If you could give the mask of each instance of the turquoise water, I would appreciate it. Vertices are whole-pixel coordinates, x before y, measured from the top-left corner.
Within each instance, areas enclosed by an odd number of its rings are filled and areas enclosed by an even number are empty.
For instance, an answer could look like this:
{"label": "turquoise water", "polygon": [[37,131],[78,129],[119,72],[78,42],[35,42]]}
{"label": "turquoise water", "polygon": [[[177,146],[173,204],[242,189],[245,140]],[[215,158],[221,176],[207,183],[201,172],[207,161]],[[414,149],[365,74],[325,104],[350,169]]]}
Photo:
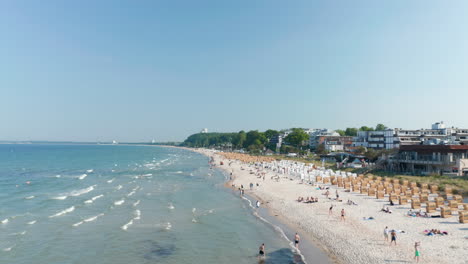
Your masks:
{"label": "turquoise water", "polygon": [[288,242],[273,229],[252,215],[252,210],[245,202],[222,186],[226,177],[221,171],[209,169],[207,157],[186,150],[145,146],[61,145],[0,145],[0,263],[208,263],[258,263],[256,254],[261,243],[266,243],[267,257],[263,263],[301,263],[290,249]]}

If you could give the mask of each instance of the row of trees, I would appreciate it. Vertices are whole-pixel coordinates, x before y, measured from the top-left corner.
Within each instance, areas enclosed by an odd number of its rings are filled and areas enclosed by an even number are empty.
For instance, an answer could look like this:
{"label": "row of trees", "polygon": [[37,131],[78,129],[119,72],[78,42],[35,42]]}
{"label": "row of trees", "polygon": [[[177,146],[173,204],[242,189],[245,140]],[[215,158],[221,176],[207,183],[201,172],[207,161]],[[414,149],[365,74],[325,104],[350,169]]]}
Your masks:
{"label": "row of trees", "polygon": [[339,129],[335,131],[341,135],[339,136],[357,136],[357,132],[360,131],[379,131],[387,129],[387,127],[386,126],[382,124],[378,124],[375,128],[366,126],[363,126],[359,128],[347,128],[344,130]]}
{"label": "row of trees", "polygon": [[[266,148],[276,151],[276,143],[270,143],[271,139],[279,135],[280,131],[269,129],[264,132],[260,132],[256,130],[248,131],[249,132],[242,131],[235,133],[199,133],[189,136],[182,144],[183,146],[194,147],[220,147],[236,149],[245,149],[253,152],[262,150]],[[293,152],[293,150],[303,150],[307,145],[308,135],[303,129],[293,128],[291,133],[284,139],[285,146],[280,150],[283,152]]]}

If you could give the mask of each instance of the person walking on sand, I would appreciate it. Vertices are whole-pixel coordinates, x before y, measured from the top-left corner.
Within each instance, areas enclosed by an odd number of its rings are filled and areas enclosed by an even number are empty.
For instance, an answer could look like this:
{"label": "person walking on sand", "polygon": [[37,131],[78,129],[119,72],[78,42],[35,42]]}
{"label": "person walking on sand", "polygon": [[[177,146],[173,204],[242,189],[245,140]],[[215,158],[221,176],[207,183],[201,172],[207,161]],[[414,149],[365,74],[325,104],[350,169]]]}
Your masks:
{"label": "person walking on sand", "polygon": [[300,241],[300,237],[297,232],[296,234],[295,232],[295,237],[294,240],[296,249],[297,247],[298,249],[298,246]]}
{"label": "person walking on sand", "polygon": [[265,256],[265,245],[263,242],[259,248],[259,258],[264,258]]}
{"label": "person walking on sand", "polygon": [[387,226],[384,228],[384,241],[388,241],[388,236],[389,230]]}
{"label": "person walking on sand", "polygon": [[394,230],[392,230],[390,236],[391,234],[391,238],[390,247],[392,243],[393,241],[396,247],[397,244],[396,241],[396,231]]}
{"label": "person walking on sand", "polygon": [[341,220],[339,221],[345,221],[345,212],[344,207],[341,211]]}
{"label": "person walking on sand", "polygon": [[329,215],[332,215],[333,204],[332,203],[329,209]]}
{"label": "person walking on sand", "polygon": [[415,247],[415,259],[417,263],[419,262],[420,252],[420,242],[415,242],[414,249]]}

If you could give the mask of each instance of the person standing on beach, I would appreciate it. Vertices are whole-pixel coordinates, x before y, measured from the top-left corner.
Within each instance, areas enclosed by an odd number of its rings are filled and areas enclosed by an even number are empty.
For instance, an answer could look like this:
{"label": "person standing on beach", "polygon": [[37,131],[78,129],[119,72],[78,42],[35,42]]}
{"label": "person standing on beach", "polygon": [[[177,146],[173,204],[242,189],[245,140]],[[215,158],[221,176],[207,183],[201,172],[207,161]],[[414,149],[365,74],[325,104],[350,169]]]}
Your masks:
{"label": "person standing on beach", "polygon": [[257,199],[256,203],[256,207],[259,208],[260,207],[260,203]]}
{"label": "person standing on beach", "polygon": [[265,245],[263,242],[259,248],[259,258],[264,258],[265,256]]}
{"label": "person standing on beach", "polygon": [[397,244],[396,241],[396,232],[397,231],[393,230],[391,232],[391,238],[390,247],[393,241],[396,247]]}
{"label": "person standing on beach", "polygon": [[300,237],[297,232],[295,235],[294,242],[295,240],[295,246],[297,249],[300,241]]}
{"label": "person standing on beach", "polygon": [[345,212],[344,207],[341,211],[341,221],[345,221]]}
{"label": "person standing on beach", "polygon": [[329,215],[332,215],[333,204],[332,204],[329,209]]}
{"label": "person standing on beach", "polygon": [[388,236],[389,230],[387,226],[386,226],[384,230],[384,241],[388,241]]}
{"label": "person standing on beach", "polygon": [[415,247],[415,258],[416,262],[419,262],[420,252],[420,242],[415,242],[414,249]]}

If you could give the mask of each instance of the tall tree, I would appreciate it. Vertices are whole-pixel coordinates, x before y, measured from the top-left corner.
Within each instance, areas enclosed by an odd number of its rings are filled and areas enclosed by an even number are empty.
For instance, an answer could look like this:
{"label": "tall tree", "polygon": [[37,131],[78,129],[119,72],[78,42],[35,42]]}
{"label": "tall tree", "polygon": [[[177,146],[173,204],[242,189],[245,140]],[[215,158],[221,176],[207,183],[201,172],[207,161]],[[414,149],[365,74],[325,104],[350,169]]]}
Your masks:
{"label": "tall tree", "polygon": [[346,128],[345,133],[346,136],[357,136],[357,130],[358,132],[357,128]]}
{"label": "tall tree", "polygon": [[387,128],[385,125],[381,124],[377,124],[376,128],[375,129],[376,131],[380,131],[388,129]]}
{"label": "tall tree", "polygon": [[344,130],[338,129],[334,131],[336,132],[341,136],[345,136],[346,134],[346,132]]}
{"label": "tall tree", "polygon": [[271,138],[279,135],[279,132],[275,130],[269,129],[265,131],[264,134],[267,139],[270,140]]}
{"label": "tall tree", "polygon": [[358,130],[361,131],[373,131],[374,129],[375,128],[364,126],[363,126]]}
{"label": "tall tree", "polygon": [[309,139],[309,135],[302,129],[297,128],[293,128],[291,133],[285,138],[285,141],[289,144],[296,147],[300,147],[306,144],[304,143]]}

